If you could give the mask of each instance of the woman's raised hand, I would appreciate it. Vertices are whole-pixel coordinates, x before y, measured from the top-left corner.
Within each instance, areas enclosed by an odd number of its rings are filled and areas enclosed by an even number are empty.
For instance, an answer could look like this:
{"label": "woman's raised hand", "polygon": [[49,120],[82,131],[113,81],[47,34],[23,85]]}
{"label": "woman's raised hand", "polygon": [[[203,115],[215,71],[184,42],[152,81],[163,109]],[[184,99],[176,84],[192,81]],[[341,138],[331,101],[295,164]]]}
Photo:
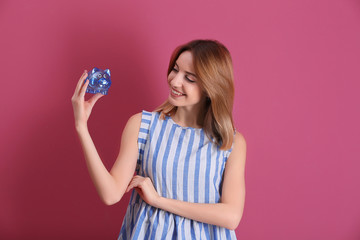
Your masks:
{"label": "woman's raised hand", "polygon": [[97,100],[101,98],[103,95],[99,93],[96,94],[86,101],[85,100],[85,95],[87,87],[89,83],[89,81],[84,82],[88,75],[86,69],[79,80],[74,93],[72,97],[72,102],[75,120],[75,126],[77,129],[82,127],[86,127],[87,126],[87,122],[90,116],[93,107]]}

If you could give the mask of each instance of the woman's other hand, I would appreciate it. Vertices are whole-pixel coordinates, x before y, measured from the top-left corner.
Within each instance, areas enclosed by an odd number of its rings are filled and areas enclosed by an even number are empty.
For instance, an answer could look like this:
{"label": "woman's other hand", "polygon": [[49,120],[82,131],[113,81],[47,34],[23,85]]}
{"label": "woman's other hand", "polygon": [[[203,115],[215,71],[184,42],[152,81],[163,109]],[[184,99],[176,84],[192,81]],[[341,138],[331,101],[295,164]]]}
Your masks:
{"label": "woman's other hand", "polygon": [[150,178],[148,177],[144,177],[137,175],[135,176],[134,176],[130,182],[126,191],[127,192],[134,188],[145,202],[152,206],[157,207],[157,204],[160,197],[158,193],[156,191]]}
{"label": "woman's other hand", "polygon": [[89,99],[90,100],[85,101],[85,95],[87,87],[89,83],[89,81],[84,82],[88,75],[86,69],[79,80],[74,93],[72,97],[72,103],[74,114],[75,121],[75,125],[76,129],[87,126],[87,122],[90,116],[93,107],[97,100],[101,98],[103,95],[99,93],[96,94]]}

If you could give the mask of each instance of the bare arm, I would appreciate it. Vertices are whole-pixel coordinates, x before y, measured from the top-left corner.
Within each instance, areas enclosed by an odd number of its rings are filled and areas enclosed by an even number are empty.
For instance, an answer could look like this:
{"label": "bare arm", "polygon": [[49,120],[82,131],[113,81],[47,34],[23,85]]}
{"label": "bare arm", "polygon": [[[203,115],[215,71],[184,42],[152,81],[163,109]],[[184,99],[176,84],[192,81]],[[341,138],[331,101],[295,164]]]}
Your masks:
{"label": "bare arm", "polygon": [[233,150],[229,157],[226,164],[221,198],[220,203],[211,204],[193,203],[161,197],[160,197],[155,190],[150,179],[139,176],[135,176],[127,189],[129,190],[134,187],[145,201],[149,204],[153,206],[178,215],[198,221],[231,229],[235,229],[238,225],[242,217],[245,199],[245,180],[244,176],[246,153],[246,141],[240,133],[236,133]]}
{"label": "bare arm", "polygon": [[87,74],[85,71],[78,83],[72,99],[75,119],[75,126],[84,154],[89,173],[92,180],[100,197],[105,204],[110,205],[119,201],[122,197],[132,177],[135,170],[138,152],[137,149],[137,137],[140,125],[141,117],[141,113],[137,114],[130,118],[123,131],[121,144],[119,154],[110,173],[105,167],[98,153],[88,130],[87,122],[93,107],[96,102],[103,95],[99,94],[95,95],[87,101],[84,100],[85,93],[88,81],[84,84]]}

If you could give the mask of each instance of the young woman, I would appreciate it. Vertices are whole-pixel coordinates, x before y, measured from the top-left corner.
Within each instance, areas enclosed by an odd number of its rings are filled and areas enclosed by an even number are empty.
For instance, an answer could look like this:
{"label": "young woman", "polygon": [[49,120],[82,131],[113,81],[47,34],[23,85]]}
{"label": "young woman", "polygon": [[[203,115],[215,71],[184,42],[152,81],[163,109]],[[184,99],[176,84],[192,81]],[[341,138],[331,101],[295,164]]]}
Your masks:
{"label": "young woman", "polygon": [[120,201],[125,192],[135,189],[132,193],[130,201],[118,239],[236,239],[234,230],[238,225],[242,216],[245,198],[245,183],[244,176],[246,152],[246,143],[244,137],[234,129],[232,114],[234,92],[232,62],[228,51],[219,41],[207,40],[194,40],[175,49],[170,60],[168,71],[169,96],[166,102],[153,112],[144,111],[133,116],[129,119],[123,131],[119,155],[109,173],[104,166],[97,152],[87,127],[87,122],[94,104],[103,95],[97,94],[85,102],[84,97],[88,82],[83,83],[87,76],[87,71],[81,76],[72,99],[75,118],[75,125],[84,153],[90,175],[99,194],[104,203],[110,205]]}

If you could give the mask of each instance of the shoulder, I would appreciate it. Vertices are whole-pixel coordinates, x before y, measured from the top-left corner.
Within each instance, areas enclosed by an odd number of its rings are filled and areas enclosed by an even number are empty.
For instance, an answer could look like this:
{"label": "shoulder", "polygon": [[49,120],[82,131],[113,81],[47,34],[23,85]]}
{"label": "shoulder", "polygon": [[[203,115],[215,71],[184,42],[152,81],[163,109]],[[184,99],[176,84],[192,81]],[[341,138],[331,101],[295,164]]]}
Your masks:
{"label": "shoulder", "polygon": [[139,130],[142,125],[142,121],[143,123],[143,124],[148,125],[150,124],[151,120],[154,116],[158,115],[160,113],[155,112],[151,112],[143,110],[142,112],[137,113],[133,115],[129,118],[125,128],[130,128],[131,130],[135,130],[139,131]]}
{"label": "shoulder", "polygon": [[142,119],[147,119],[152,117],[150,116],[153,116],[159,113],[155,112],[151,112],[144,110],[141,112],[137,113],[133,115],[129,118],[128,123],[140,123]]}
{"label": "shoulder", "polygon": [[234,136],[234,147],[233,145],[234,150],[238,149],[239,151],[239,149],[244,150],[246,150],[246,141],[244,135],[237,131],[236,132]]}
{"label": "shoulder", "polygon": [[127,125],[140,125],[140,124],[142,117],[142,112],[138,112],[140,113],[137,113],[131,116],[128,120]]}
{"label": "shoulder", "polygon": [[228,162],[240,162],[245,163],[246,155],[246,148],[247,146],[245,138],[240,132],[236,131],[234,138],[232,150],[229,156]]}
{"label": "shoulder", "polygon": [[123,134],[127,135],[131,133],[136,134],[138,133],[140,127],[142,116],[142,112],[141,112],[133,115],[129,118],[126,124],[124,129]]}
{"label": "shoulder", "polygon": [[133,115],[129,118],[128,122],[141,122],[142,119],[150,119],[155,116],[159,116],[161,114],[157,112],[151,112],[143,110],[142,112],[137,113]]}

